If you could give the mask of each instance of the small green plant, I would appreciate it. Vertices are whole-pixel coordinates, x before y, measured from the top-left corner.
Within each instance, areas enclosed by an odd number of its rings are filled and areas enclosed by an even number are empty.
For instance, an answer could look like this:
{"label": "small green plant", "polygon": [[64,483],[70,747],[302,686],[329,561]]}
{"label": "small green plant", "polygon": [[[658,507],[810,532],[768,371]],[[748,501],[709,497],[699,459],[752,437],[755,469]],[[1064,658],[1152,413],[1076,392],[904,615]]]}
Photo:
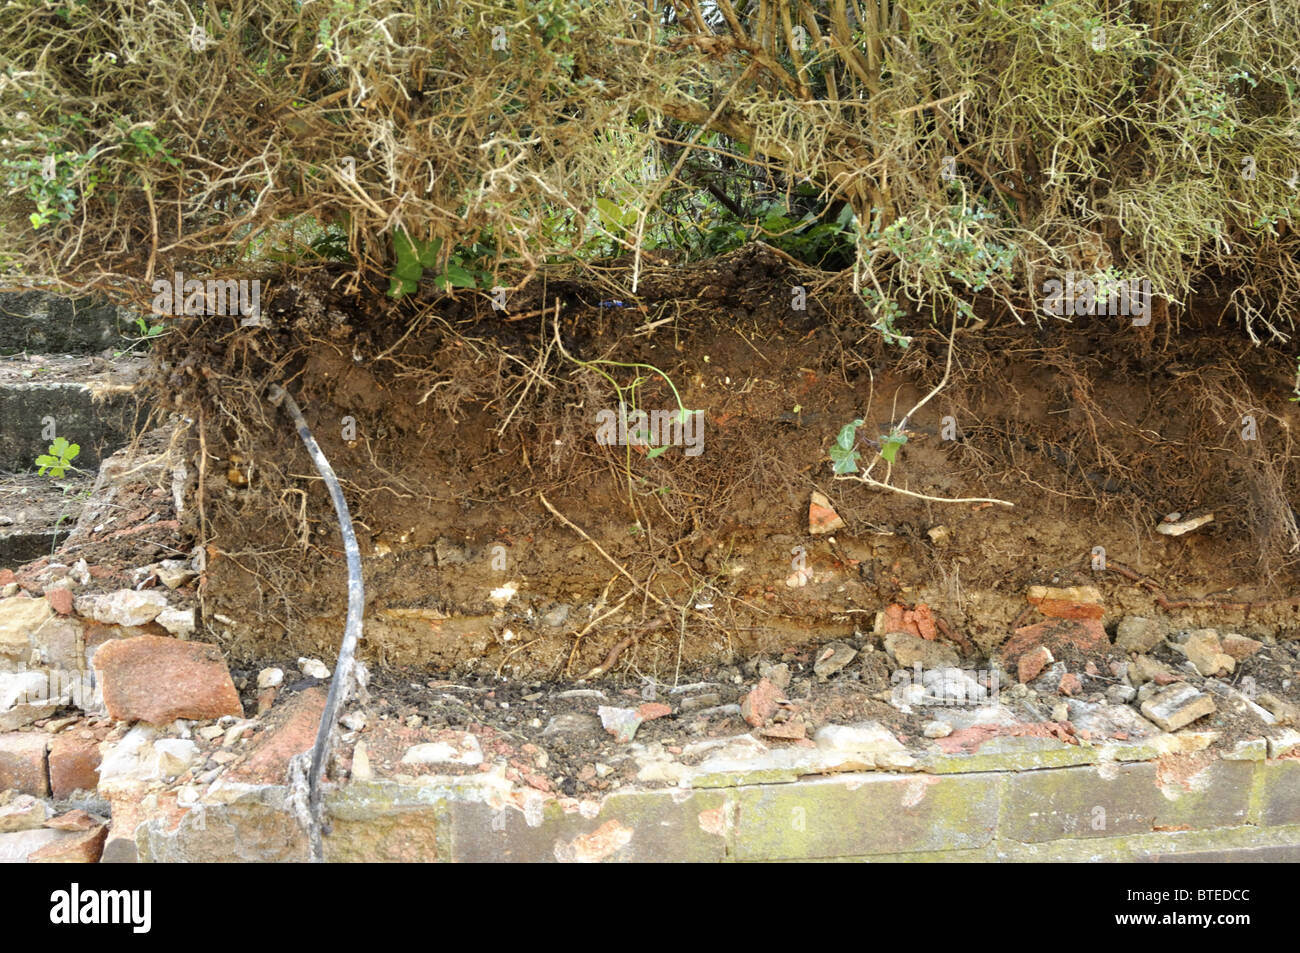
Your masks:
{"label": "small green plant", "polygon": [[68,469],[78,470],[70,463],[80,454],[80,447],[76,444],[70,444],[64,437],[57,437],[48,448],[48,453],[38,456],[35,461],[35,465],[39,467],[39,475],[48,475],[52,478],[62,478]]}
{"label": "small green plant", "polygon": [[[390,277],[390,286],[387,293],[390,297],[399,298],[418,290],[418,284],[426,270],[437,268],[443,243],[441,237],[423,241],[412,237],[399,228],[392,234],[396,263]],[[464,251],[458,250],[449,255],[446,267],[433,281],[444,290],[454,287],[463,288],[487,287],[492,276],[485,271],[468,267],[469,263],[479,260],[486,250],[479,242]]]}
{"label": "small green plant", "polygon": [[[841,428],[828,452],[828,456],[834,464],[833,471],[836,475],[858,473],[857,462],[861,454],[857,447],[857,431],[864,423],[864,419],[858,418]],[[906,419],[887,434],[882,434],[877,441],[867,441],[872,445],[879,448],[879,456],[891,465],[895,462],[898,450],[909,440],[904,428],[906,424]]]}
{"label": "small green plant", "polygon": [[857,429],[864,424],[864,420],[859,418],[845,425],[839,432],[828,453],[834,465],[834,474],[849,474],[858,472],[857,462],[860,452],[856,449],[857,437]]}

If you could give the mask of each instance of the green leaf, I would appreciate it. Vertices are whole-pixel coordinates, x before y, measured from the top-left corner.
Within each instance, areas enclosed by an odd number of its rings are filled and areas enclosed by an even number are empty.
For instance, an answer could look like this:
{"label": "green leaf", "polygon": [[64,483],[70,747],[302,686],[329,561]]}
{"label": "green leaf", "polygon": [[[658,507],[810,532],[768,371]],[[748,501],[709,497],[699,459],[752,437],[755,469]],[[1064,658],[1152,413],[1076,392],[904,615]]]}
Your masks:
{"label": "green leaf", "polygon": [[881,435],[881,447],[880,456],[891,464],[895,462],[896,456],[899,448],[907,442],[907,438],[906,434],[898,433],[894,433],[887,436]]}
{"label": "green leaf", "polygon": [[467,270],[459,265],[453,263],[448,265],[447,270],[436,281],[444,287],[450,287],[473,288],[477,286],[474,276]]}
{"label": "green leaf", "polygon": [[856,443],[856,430],[865,423],[863,419],[856,419],[845,425],[840,431],[836,439],[836,444],[841,448],[846,451],[852,450]]}
{"label": "green leaf", "polygon": [[653,459],[664,453],[668,448],[667,444],[663,446],[655,447],[649,450],[647,455],[648,459]]}

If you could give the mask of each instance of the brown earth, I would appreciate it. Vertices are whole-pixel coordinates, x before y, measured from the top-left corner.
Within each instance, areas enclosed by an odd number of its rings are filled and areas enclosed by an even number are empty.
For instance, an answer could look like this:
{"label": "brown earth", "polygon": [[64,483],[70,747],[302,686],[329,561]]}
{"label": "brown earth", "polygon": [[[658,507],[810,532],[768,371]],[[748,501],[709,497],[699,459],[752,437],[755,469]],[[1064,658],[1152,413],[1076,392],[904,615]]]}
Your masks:
{"label": "brown earth", "polygon": [[[1294,361],[1278,349],[1251,346],[1207,300],[1138,328],[1122,317],[1083,317],[1036,327],[985,301],[975,304],[984,328],[956,333],[952,380],[914,417],[890,475],[893,485],[933,497],[1000,497],[1016,506],[923,501],[833,476],[827,450],[842,425],[861,416],[861,459],[944,374],[948,330],[914,317],[902,325],[915,339],[906,351],[886,344],[844,279],[800,270],[757,243],[698,267],[644,271],[633,296],[628,265],[511,290],[504,315],[475,292],[396,305],[376,295],[349,295],[339,273],[308,286],[273,289],[269,328],[235,328],[235,318],[211,318],[161,342],[165,363],[154,383],[196,420],[187,436],[192,499],[182,530],[206,543],[200,636],[219,642],[237,664],[307,654],[333,660],[345,609],[343,547],[327,494],[287,419],[264,399],[264,387],[279,380],[294,394],[344,486],[363,554],[367,601],[364,658],[388,669],[553,682],[579,678],[611,663],[619,683],[684,681],[685,673],[867,633],[884,605],[925,603],[978,658],[1006,639],[1033,583],[1096,584],[1104,591],[1107,629],[1126,613],[1155,614],[1154,584],[1170,598],[1208,598],[1208,604],[1165,613],[1176,627],[1213,626],[1288,640],[1300,630],[1300,605],[1254,603],[1295,593],[1294,516]],[[613,388],[590,361],[654,364],[673,380],[685,407],[705,411],[702,453],[598,444],[596,413],[618,407]],[[603,364],[602,369],[650,410],[675,410],[672,391],[654,371]],[[812,491],[823,492],[847,526],[828,536],[807,532]],[[1179,538],[1154,531],[1168,512],[1215,514],[1214,522]],[[1109,562],[1155,580],[1147,588],[1091,564],[1097,546]],[[807,291],[807,310],[792,309],[796,285]],[[1250,416],[1258,439],[1241,439]]]}

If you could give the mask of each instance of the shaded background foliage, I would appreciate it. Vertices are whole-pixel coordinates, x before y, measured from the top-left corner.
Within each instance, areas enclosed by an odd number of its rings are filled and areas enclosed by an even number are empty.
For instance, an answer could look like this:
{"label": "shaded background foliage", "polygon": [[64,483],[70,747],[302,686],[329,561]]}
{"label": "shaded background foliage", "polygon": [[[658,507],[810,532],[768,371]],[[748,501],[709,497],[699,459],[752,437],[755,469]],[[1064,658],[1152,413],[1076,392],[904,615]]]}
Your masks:
{"label": "shaded background foliage", "polygon": [[1049,271],[1150,278],[1158,297],[1184,303],[1203,280],[1224,284],[1251,338],[1290,332],[1285,303],[1297,289],[1293,219],[1300,182],[1297,114],[1300,20],[1286,2],[1092,2],[1088,0],[747,0],[472,0],[242,0],[209,4],[136,0],[12,0],[0,8],[0,266],[9,285],[40,281],[147,302],[154,275],[240,275],[339,259],[355,262],[355,278],[393,273],[405,255],[445,285],[512,286],[547,263],[581,263],[610,254],[710,256],[757,236],[828,270],[847,270],[889,329],[894,300],[960,307],[977,292],[1000,298],[1021,320]]}

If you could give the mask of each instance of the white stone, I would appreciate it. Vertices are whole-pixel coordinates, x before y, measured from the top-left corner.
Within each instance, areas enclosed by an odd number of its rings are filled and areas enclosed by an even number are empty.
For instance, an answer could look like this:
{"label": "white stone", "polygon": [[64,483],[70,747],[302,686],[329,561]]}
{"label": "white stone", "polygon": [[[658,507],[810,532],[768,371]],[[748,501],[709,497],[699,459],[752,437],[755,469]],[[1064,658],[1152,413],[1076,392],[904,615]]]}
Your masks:
{"label": "white stone", "polygon": [[493,589],[488,596],[492,602],[499,606],[504,606],[517,594],[518,590],[512,582],[508,582],[503,586]]}
{"label": "white stone", "polygon": [[179,638],[186,638],[195,631],[194,609],[168,608],[161,611],[154,620],[169,632]]}
{"label": "white stone", "polygon": [[193,764],[198,755],[198,747],[193,741],[181,739],[162,739],[154,742],[153,747],[157,757],[157,765],[159,776],[168,779],[173,778],[183,773]]}
{"label": "white stone", "polygon": [[156,731],[152,726],[140,724],[128,732],[125,736],[109,746],[101,761],[99,791],[102,795],[111,790],[129,789],[158,777],[158,756],[153,747]]}
{"label": "white stone", "polygon": [[351,780],[368,780],[374,777],[365,743],[359,741],[354,748],[351,771]]}
{"label": "white stone", "polygon": [[95,600],[90,611],[91,618],[101,623],[131,626],[139,626],[154,620],[167,606],[167,599],[162,593],[153,591],[119,590],[119,591],[101,596]]}
{"label": "white stone", "polygon": [[445,741],[419,744],[409,748],[401,760],[401,764],[449,764],[471,766],[477,766],[483,762],[483,756],[477,738],[470,733],[460,733],[455,744]]}
{"label": "white stone", "polygon": [[829,725],[817,730],[813,739],[819,748],[832,751],[859,753],[886,754],[904,752],[906,748],[888,729],[876,722],[865,722],[850,726]]}
{"label": "white stone", "polygon": [[0,795],[0,833],[4,833],[41,828],[49,814],[45,802],[30,795],[13,795],[8,801],[4,801],[4,795]]}
{"label": "white stone", "polygon": [[272,667],[262,669],[257,676],[257,688],[262,689],[277,687],[282,684],[284,677],[284,672],[278,668]]}
{"label": "white stone", "polygon": [[198,729],[197,733],[200,738],[207,741],[212,741],[224,734],[224,729],[218,725],[209,725],[202,728]]}
{"label": "white stone", "polygon": [[21,656],[25,654],[29,645],[30,636],[55,614],[45,599],[34,599],[19,594],[0,600],[0,655]]}
{"label": "white stone", "polygon": [[5,712],[19,705],[45,704],[51,701],[48,697],[50,693],[50,680],[49,673],[43,670],[31,670],[15,673],[0,673],[0,712]]}
{"label": "white stone", "polygon": [[311,658],[301,657],[298,660],[299,670],[308,677],[326,681],[330,676],[330,670],[324,663],[319,660]]}
{"label": "white stone", "polygon": [[938,721],[931,721],[926,724],[923,729],[923,733],[926,738],[935,739],[944,738],[952,734],[953,730],[952,726],[946,722]]}
{"label": "white stone", "polygon": [[354,731],[359,731],[363,729],[367,722],[366,715],[362,712],[352,712],[343,716],[340,720],[341,724],[348,729]]}

